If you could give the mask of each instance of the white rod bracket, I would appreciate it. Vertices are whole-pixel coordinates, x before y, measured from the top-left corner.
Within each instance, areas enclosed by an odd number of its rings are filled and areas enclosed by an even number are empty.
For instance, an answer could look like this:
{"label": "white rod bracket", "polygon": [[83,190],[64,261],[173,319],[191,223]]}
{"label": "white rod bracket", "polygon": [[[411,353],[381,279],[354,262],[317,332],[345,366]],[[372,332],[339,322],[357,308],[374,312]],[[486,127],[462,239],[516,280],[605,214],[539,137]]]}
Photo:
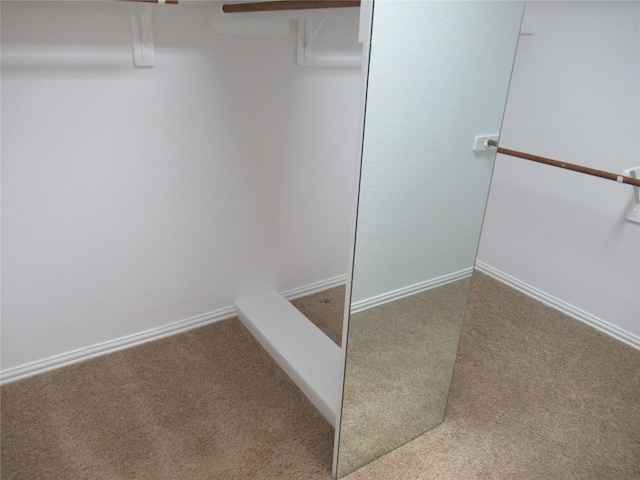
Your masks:
{"label": "white rod bracket", "polygon": [[[639,166],[637,167],[636,167],[624,170],[623,174],[626,176],[631,177],[636,179],[640,179],[640,166]],[[633,185],[634,195],[634,202],[640,204],[640,187],[634,186]]]}
{"label": "white rod bracket", "polygon": [[[633,191],[634,201],[624,218],[631,222],[640,223],[640,187],[633,186]],[[624,170],[623,174],[636,179],[640,178],[640,166]]]}
{"label": "white rod bracket", "polygon": [[473,150],[478,153],[481,152],[491,151],[495,152],[495,146],[488,143],[491,141],[497,142],[499,138],[498,134],[493,135],[482,135],[474,137]]}
{"label": "white rod bracket", "polygon": [[132,24],[134,60],[136,66],[145,67],[153,67],[155,63],[155,57],[153,33],[152,20],[153,5],[146,3],[133,3],[130,6]]}

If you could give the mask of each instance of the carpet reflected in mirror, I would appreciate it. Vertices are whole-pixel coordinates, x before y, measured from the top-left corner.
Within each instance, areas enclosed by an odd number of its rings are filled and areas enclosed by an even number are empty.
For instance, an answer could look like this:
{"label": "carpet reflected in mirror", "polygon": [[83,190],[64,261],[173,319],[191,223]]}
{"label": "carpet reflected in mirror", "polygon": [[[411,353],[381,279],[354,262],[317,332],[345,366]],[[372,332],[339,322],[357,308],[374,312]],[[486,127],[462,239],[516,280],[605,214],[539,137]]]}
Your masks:
{"label": "carpet reflected in mirror", "polygon": [[444,418],[471,279],[467,278],[351,315],[347,356],[350,368],[346,370],[340,444],[340,477],[386,453],[440,424]]}

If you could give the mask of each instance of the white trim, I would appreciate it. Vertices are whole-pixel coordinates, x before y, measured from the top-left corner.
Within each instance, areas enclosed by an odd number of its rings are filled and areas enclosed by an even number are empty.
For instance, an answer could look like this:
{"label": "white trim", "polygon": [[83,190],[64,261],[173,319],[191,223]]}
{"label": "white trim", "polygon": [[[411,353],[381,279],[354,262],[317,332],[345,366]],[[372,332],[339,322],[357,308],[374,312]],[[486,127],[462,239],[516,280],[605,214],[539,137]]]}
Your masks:
{"label": "white trim", "polygon": [[[0,371],[0,385],[16,381],[87,360],[93,358],[170,336],[178,334],[219,321],[236,317],[236,306],[229,306],[221,309],[199,315],[156,328],[75,350]],[[346,284],[346,274],[331,278],[281,293],[286,299],[293,299],[322,291],[326,289]]]}
{"label": "white trim", "polygon": [[285,299],[290,300],[317,293],[335,287],[345,285],[347,278],[346,274],[344,274],[318,282],[288,290],[280,293]]}
{"label": "white trim", "polygon": [[519,280],[478,260],[476,266],[477,270],[547,305],[604,333],[609,335],[622,342],[637,349],[640,349],[640,338],[588,313]]}
{"label": "white trim", "polygon": [[307,397],[334,427],[335,426],[337,405],[341,400],[340,381],[342,365],[339,347],[314,324],[309,320],[280,294],[275,292],[265,294],[236,302],[238,318]]}
{"label": "white trim", "polygon": [[356,313],[393,301],[416,294],[457,281],[470,277],[473,272],[473,268],[468,268],[432,279],[379,295],[366,299],[351,303],[351,313]]}
{"label": "white trim", "polygon": [[101,356],[167,337],[175,335],[219,321],[234,318],[236,314],[235,306],[225,308],[196,316],[156,328],[64,353],[30,363],[0,371],[0,385],[20,380],[25,378]]}

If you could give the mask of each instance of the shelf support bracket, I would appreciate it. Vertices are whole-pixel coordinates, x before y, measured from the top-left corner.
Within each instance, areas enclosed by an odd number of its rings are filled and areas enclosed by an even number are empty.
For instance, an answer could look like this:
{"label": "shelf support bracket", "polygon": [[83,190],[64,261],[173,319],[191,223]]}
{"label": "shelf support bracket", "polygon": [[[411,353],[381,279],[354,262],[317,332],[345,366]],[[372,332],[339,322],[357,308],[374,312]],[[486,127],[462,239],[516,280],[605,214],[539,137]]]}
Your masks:
{"label": "shelf support bracket", "polygon": [[153,33],[152,20],[153,5],[148,3],[133,3],[129,5],[131,14],[133,37],[133,41],[134,61],[136,66],[143,67],[153,67],[155,63],[155,57]]}
{"label": "shelf support bracket", "polygon": [[313,28],[313,21],[310,19],[298,19],[298,55],[297,62],[298,66],[308,66],[312,64],[312,45],[324,23],[324,19],[320,20],[319,24],[315,30]]}

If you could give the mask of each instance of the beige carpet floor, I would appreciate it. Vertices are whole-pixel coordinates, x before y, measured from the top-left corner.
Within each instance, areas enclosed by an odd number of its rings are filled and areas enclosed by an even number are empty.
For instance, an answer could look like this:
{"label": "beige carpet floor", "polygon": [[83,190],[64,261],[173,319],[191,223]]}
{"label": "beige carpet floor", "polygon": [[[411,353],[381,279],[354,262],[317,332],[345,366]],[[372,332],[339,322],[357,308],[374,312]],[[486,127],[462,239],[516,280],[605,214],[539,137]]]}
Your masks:
{"label": "beige carpet floor", "polygon": [[[330,479],[333,429],[241,325],[234,319],[3,386],[1,390],[1,479]],[[346,479],[640,479],[640,352],[559,313],[483,275],[476,275],[455,369],[445,423],[353,473]]]}
{"label": "beige carpet floor", "polygon": [[335,287],[323,291],[319,293],[292,300],[291,303],[302,313],[309,319],[340,347],[342,340],[343,319],[345,300],[345,287]]}
{"label": "beige carpet floor", "polygon": [[208,479],[284,479],[329,478],[334,430],[306,399],[239,321],[234,319],[116,353],[4,386],[1,390],[1,478],[26,480],[47,479],[86,479],[185,480]]}
{"label": "beige carpet floor", "polygon": [[443,424],[346,477],[350,480],[373,479],[471,479],[530,480],[534,479],[627,480],[640,479],[640,352],[605,335],[481,274],[476,273],[459,348],[445,420]]}

